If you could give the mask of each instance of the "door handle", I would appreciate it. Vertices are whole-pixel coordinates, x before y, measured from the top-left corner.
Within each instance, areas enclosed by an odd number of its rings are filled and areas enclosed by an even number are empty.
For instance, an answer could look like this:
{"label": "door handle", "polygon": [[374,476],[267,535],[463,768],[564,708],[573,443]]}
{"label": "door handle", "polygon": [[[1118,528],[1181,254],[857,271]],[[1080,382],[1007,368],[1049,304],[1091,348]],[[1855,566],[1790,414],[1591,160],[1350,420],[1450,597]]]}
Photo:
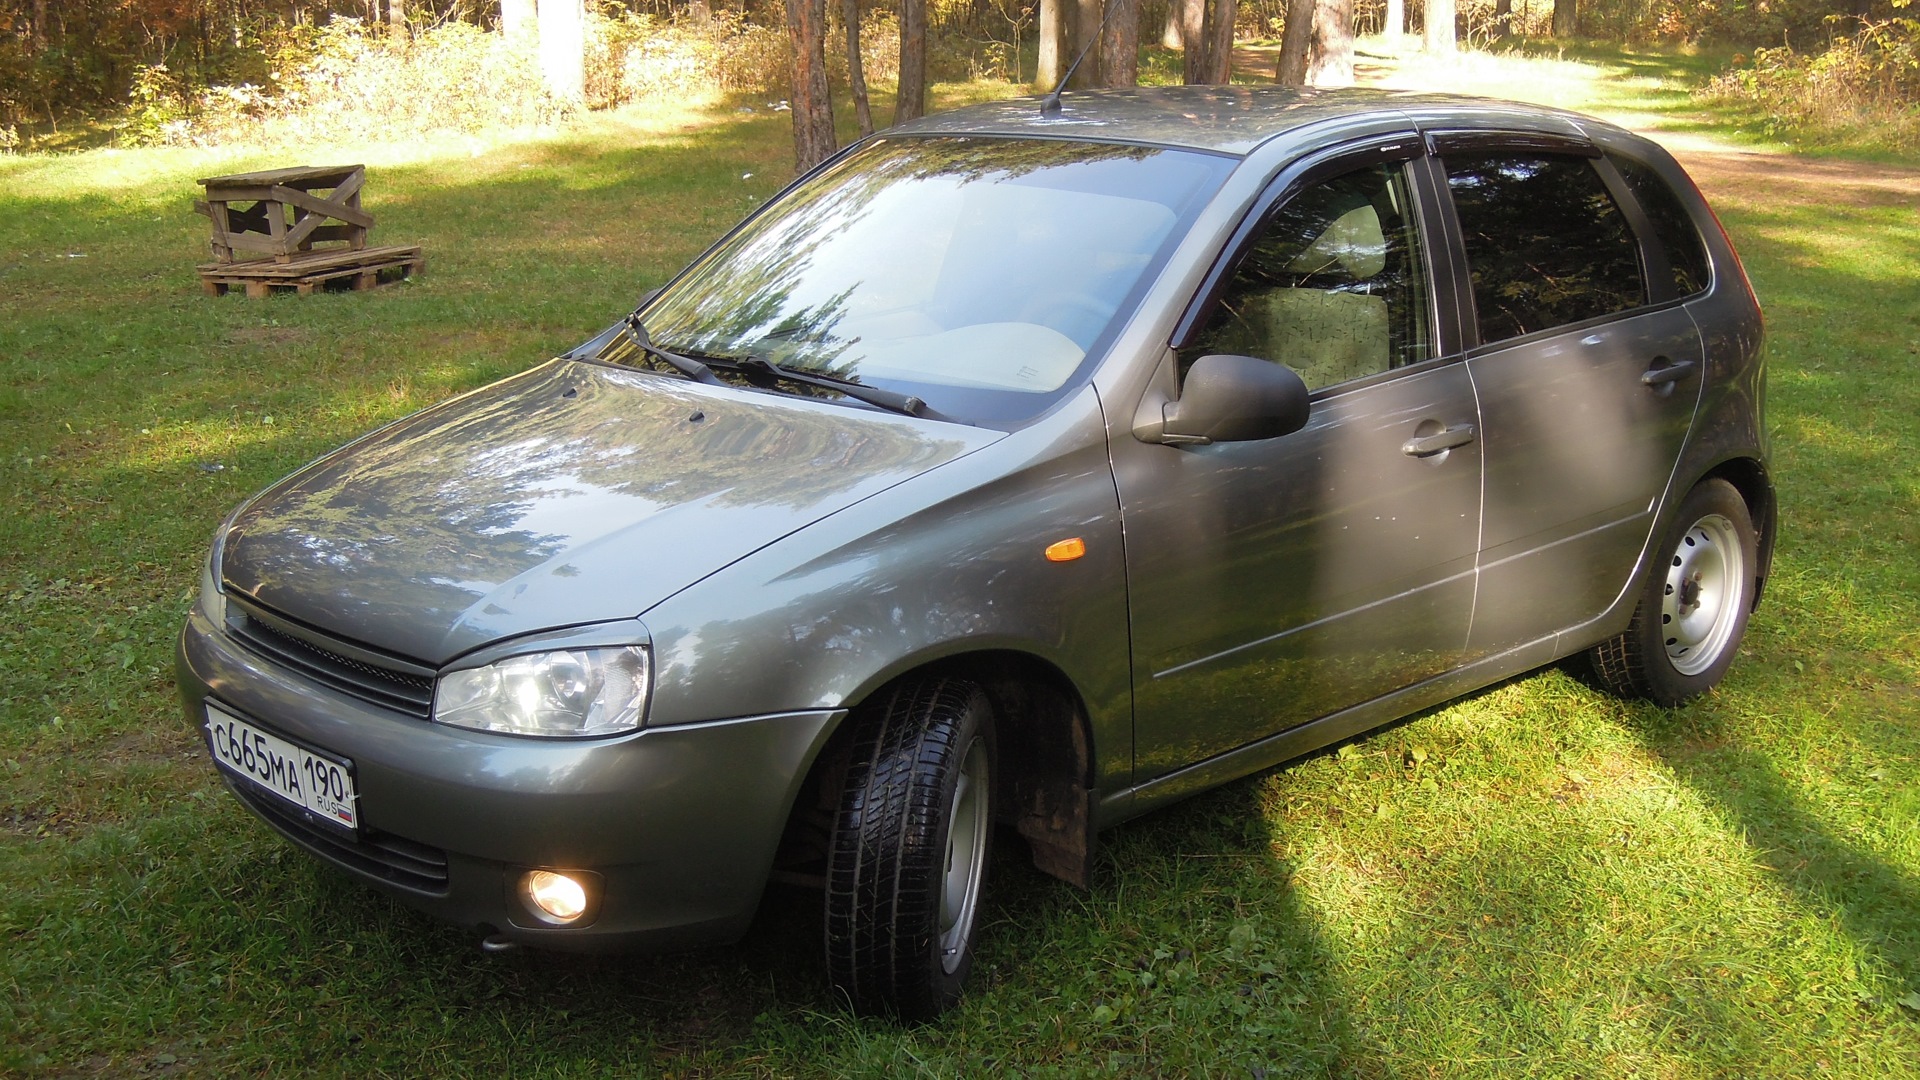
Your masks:
{"label": "door handle", "polygon": [[1471,442],[1476,438],[1476,430],[1472,424],[1461,424],[1431,435],[1416,437],[1403,444],[1402,453],[1415,457],[1429,457]]}
{"label": "door handle", "polygon": [[1651,388],[1659,388],[1692,376],[1696,371],[1697,361],[1686,360],[1669,364],[1665,366],[1651,369],[1643,373],[1640,380],[1644,386]]}

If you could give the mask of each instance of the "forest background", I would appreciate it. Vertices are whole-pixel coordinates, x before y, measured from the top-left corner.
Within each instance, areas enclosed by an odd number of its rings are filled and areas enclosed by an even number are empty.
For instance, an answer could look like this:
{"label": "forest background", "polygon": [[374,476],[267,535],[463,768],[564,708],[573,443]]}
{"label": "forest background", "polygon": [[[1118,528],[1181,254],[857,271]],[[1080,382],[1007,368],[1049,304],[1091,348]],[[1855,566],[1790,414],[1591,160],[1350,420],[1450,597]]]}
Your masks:
{"label": "forest background", "polygon": [[799,167],[821,160],[838,142],[830,100],[850,100],[859,133],[874,129],[868,86],[891,98],[893,123],[922,114],[931,82],[987,79],[1052,87],[1084,52],[1073,86],[1229,82],[1235,47],[1271,45],[1270,67],[1239,75],[1318,87],[1352,82],[1354,35],[1418,33],[1427,52],[1501,47],[1524,41],[1662,44],[1709,54],[1721,71],[1704,93],[1753,105],[1780,127],[1849,125],[1874,132],[1871,142],[1896,152],[1920,145],[1920,11],[1908,0],[833,0],[236,0],[0,0],[0,152],[101,145],[299,145],[316,140],[383,139],[443,130],[523,129],[551,125],[592,110],[672,96],[754,93],[792,110]]}

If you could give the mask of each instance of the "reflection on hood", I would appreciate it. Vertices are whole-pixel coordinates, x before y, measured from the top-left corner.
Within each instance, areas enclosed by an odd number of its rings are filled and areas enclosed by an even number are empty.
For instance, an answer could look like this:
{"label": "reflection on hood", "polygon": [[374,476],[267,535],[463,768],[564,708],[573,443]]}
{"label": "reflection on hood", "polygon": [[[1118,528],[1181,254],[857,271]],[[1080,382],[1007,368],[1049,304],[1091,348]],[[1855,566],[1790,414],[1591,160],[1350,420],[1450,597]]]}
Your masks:
{"label": "reflection on hood", "polygon": [[885,415],[845,406],[699,385],[669,377],[557,361],[395,424],[297,473],[266,493],[242,514],[226,537],[222,573],[230,587],[281,613],[344,637],[435,664],[491,640],[551,627],[631,617],[726,564],[809,523],[994,440],[998,433]]}

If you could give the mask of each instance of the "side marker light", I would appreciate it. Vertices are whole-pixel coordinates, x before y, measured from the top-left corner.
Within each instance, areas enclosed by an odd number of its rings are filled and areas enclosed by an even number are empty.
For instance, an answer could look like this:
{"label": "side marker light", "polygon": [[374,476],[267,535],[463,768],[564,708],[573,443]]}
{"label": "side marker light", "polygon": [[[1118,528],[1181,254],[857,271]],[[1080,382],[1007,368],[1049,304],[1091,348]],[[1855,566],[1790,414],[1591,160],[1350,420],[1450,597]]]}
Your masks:
{"label": "side marker light", "polygon": [[1086,543],[1080,536],[1054,542],[1045,548],[1045,557],[1051,562],[1066,562],[1079,559],[1086,554]]}

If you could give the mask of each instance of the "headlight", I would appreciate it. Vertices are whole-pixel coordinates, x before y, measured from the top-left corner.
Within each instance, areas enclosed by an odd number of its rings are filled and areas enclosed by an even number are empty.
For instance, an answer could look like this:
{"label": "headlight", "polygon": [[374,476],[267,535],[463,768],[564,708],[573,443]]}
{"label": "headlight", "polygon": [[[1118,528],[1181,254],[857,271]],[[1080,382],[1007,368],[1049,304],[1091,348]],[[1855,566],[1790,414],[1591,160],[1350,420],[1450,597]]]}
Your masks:
{"label": "headlight", "polygon": [[565,650],[509,658],[487,666],[448,673],[439,679],[433,711],[434,721],[477,730],[543,737],[605,736],[640,728],[648,694],[649,666],[647,649],[637,646],[617,648]]}

